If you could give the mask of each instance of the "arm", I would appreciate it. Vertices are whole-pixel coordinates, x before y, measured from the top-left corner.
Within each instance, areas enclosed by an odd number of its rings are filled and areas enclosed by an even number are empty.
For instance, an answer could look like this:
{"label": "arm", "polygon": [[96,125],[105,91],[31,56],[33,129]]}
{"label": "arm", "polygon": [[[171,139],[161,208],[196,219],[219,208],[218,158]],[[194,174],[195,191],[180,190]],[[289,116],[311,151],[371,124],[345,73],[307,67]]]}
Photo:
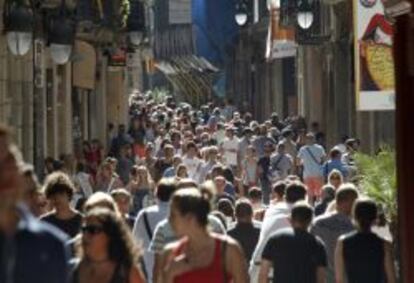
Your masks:
{"label": "arm", "polygon": [[396,278],[394,261],[393,252],[391,243],[387,242],[386,241],[384,245],[385,253],[384,261],[386,277],[388,283],[394,283],[396,282]]}
{"label": "arm", "polygon": [[141,271],[137,266],[133,266],[131,269],[129,279],[129,283],[145,283],[145,280],[143,275]]}
{"label": "arm", "polygon": [[241,248],[235,241],[231,240],[228,243],[228,248],[226,251],[225,257],[226,269],[226,273],[230,275],[233,283],[249,283],[249,277],[247,271],[248,269],[245,257]]}
{"label": "arm", "polygon": [[343,251],[343,242],[342,244],[343,239],[341,238],[340,238],[337,243],[337,244],[335,252],[335,271],[336,283],[344,283],[343,277],[344,273]]}
{"label": "arm", "polygon": [[259,279],[258,283],[269,283],[269,272],[272,264],[270,261],[263,259],[262,259],[260,267],[259,275]]}
{"label": "arm", "polygon": [[161,273],[162,273],[162,267],[165,261],[163,256],[159,254],[155,254],[154,257],[153,277],[153,282],[156,283],[163,283],[164,281],[164,279]]}

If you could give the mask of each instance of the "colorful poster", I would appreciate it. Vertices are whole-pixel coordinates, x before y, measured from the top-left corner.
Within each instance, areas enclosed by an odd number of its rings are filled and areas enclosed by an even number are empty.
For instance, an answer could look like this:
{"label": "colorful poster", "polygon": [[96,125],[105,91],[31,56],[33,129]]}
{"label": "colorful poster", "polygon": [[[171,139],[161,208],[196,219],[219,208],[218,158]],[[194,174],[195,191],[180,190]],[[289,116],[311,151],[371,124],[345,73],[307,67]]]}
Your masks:
{"label": "colorful poster", "polygon": [[355,0],[355,9],[354,13],[356,37],[355,38],[355,65],[357,105],[357,110],[362,111],[395,110],[395,88],[394,63],[392,50],[393,30],[393,26],[384,15],[384,11],[383,0]]}
{"label": "colorful poster", "polygon": [[273,5],[270,8],[270,15],[271,15],[269,23],[267,42],[266,51],[266,59],[270,61],[276,59],[296,56],[297,52],[297,45],[295,41],[295,33],[293,28],[284,28],[280,26],[280,10]]}

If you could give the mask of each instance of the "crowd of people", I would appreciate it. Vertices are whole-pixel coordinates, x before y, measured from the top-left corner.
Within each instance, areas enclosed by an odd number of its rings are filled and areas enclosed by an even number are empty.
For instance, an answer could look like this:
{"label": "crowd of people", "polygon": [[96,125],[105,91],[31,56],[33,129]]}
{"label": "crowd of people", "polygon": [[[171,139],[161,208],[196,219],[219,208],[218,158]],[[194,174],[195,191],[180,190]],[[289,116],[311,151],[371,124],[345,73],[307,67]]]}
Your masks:
{"label": "crowd of people", "polygon": [[359,187],[354,156],[360,145],[359,139],[343,137],[337,145],[327,151],[325,137],[316,122],[308,125],[303,117],[289,117],[283,120],[274,112],[268,120],[258,123],[249,112],[240,113],[230,100],[223,104],[208,103],[197,109],[185,103],[177,104],[172,97],[166,97],[162,103],[157,103],[149,96],[135,93],[130,96],[130,125],[109,125],[107,141],[84,141],[74,155],[62,155],[58,160],[45,158],[45,174],[38,179],[32,166],[25,164],[5,128],[0,128],[0,282],[13,283],[33,282],[126,283],[151,282],[158,283],[213,282],[258,283],[272,282],[363,283],[396,282],[392,249],[392,238],[378,203],[364,197],[364,188]]}

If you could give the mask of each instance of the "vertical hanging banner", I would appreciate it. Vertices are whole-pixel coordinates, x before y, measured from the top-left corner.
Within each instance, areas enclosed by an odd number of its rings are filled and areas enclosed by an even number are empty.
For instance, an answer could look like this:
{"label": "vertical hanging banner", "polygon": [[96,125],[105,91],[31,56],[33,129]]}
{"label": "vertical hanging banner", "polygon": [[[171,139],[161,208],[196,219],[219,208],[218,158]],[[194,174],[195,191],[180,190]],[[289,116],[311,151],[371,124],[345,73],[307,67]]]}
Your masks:
{"label": "vertical hanging banner", "polygon": [[274,4],[270,4],[269,7],[270,11],[270,15],[268,33],[266,49],[266,59],[270,61],[276,59],[296,56],[297,50],[297,45],[295,41],[295,36],[294,29],[289,27],[282,27],[280,24],[280,10]]}
{"label": "vertical hanging banner", "polygon": [[383,0],[354,0],[355,44],[355,58],[356,92],[357,110],[364,111],[395,110],[395,86],[394,63],[392,50],[393,34],[393,27],[384,14],[384,7]]}

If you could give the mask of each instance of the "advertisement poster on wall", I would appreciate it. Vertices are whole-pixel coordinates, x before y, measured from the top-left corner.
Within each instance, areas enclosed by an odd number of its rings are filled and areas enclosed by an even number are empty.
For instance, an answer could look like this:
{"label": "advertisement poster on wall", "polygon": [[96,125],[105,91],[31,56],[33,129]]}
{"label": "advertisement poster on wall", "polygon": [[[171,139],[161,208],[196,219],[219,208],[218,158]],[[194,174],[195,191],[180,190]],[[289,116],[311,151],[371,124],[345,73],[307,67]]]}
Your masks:
{"label": "advertisement poster on wall", "polygon": [[394,62],[392,50],[393,32],[393,27],[384,14],[384,7],[383,0],[355,0],[354,10],[355,28],[356,33],[355,40],[355,62],[357,111],[370,111],[391,110],[395,110],[395,87]]}

